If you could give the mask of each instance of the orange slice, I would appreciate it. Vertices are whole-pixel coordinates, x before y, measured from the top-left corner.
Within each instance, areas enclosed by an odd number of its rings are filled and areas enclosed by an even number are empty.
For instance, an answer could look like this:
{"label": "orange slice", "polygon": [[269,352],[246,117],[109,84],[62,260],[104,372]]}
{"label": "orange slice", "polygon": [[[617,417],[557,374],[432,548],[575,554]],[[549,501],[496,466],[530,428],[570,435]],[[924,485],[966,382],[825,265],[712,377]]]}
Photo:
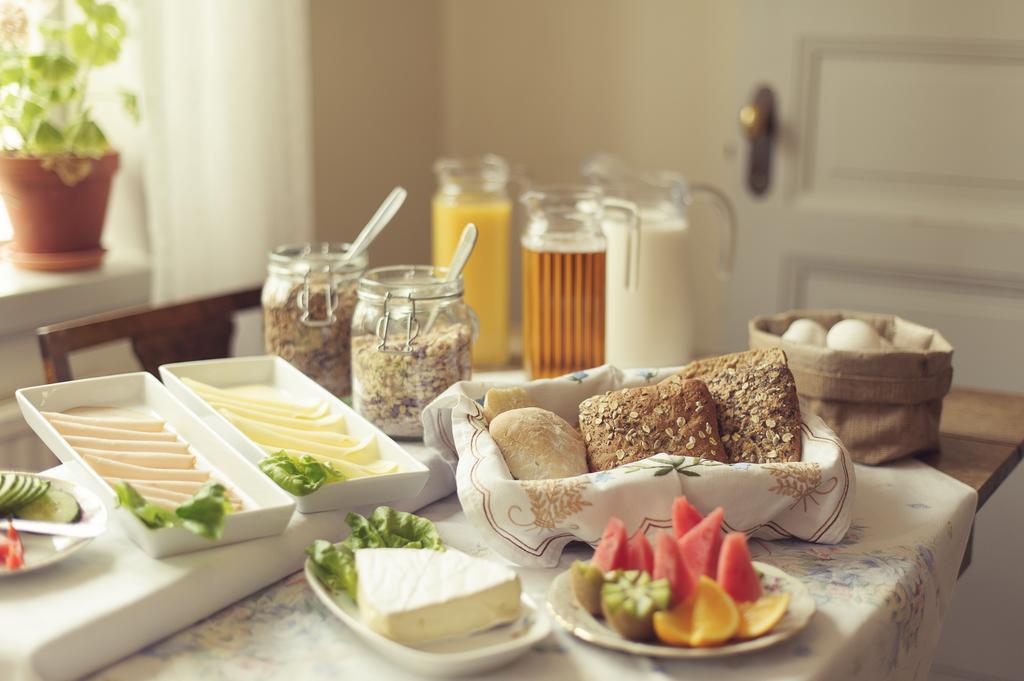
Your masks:
{"label": "orange slice", "polygon": [[759,637],[771,631],[781,620],[787,611],[790,599],[790,593],[779,593],[781,594],[766,595],[754,602],[739,604],[741,621],[735,636],[740,639],[750,639]]}
{"label": "orange slice", "polygon": [[669,645],[686,647],[690,647],[693,634],[693,608],[695,600],[691,597],[668,611],[659,611],[654,613],[653,624],[657,638],[662,642]]}
{"label": "orange slice", "polygon": [[708,647],[720,645],[734,636],[740,625],[740,613],[734,601],[717,583],[706,576],[702,576],[693,595],[670,611],[657,612],[654,616],[654,628],[659,640],[669,645],[699,647]]}

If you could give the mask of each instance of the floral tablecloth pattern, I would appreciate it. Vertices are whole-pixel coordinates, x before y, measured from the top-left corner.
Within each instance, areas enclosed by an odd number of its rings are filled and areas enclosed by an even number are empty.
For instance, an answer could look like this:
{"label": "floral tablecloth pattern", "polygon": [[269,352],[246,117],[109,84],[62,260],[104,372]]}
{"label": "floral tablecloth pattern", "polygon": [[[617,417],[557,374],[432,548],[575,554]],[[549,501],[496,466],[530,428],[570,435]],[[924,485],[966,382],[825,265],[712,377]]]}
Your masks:
{"label": "floral tablecloth pattern", "polygon": [[[487,679],[577,680],[630,678],[736,680],[760,679],[843,680],[926,679],[963,556],[976,505],[976,493],[964,485],[918,462],[909,461],[882,468],[857,467],[858,491],[851,530],[839,545],[825,545],[791,541],[759,542],[754,545],[755,558],[778,566],[804,580],[819,606],[808,628],[790,641],[763,652],[708,661],[668,661],[633,657],[590,646],[559,630],[515,664],[487,675]],[[417,679],[368,650],[318,603],[300,574],[295,574],[183,631],[92,676],[93,681],[237,679],[333,680],[343,678]],[[444,539],[450,545],[470,553],[497,559],[467,522],[454,495],[427,508],[423,513],[435,520]],[[549,581],[576,558],[591,553],[585,546],[572,545],[563,556],[559,569],[518,568],[526,590],[541,602]]]}

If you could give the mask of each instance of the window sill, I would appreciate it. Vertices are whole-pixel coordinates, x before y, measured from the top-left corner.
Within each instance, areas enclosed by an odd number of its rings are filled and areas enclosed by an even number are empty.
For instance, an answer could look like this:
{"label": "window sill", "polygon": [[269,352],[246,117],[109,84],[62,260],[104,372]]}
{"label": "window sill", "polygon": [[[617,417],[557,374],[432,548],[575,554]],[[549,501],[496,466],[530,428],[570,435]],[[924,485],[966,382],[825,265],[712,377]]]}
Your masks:
{"label": "window sill", "polygon": [[99,269],[85,271],[52,273],[17,270],[8,262],[0,261],[0,336],[34,331],[37,327],[130,306],[146,304],[150,299],[151,269],[146,254],[128,251],[110,251]]}

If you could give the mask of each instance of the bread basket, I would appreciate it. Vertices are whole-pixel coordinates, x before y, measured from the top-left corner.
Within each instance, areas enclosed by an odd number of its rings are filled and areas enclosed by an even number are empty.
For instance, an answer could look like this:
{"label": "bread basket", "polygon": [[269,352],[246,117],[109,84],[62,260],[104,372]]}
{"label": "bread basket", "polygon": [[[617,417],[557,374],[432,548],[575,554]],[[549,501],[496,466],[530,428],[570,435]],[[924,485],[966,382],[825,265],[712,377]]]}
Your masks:
{"label": "bread basket", "polygon": [[[750,348],[781,347],[786,353],[801,402],[819,416],[837,433],[855,461],[875,465],[937,448],[942,402],[951,385],[953,348],[939,332],[895,316],[842,310],[792,310],[779,314],[755,317],[748,325]],[[793,321],[802,318],[816,320],[827,329],[842,319],[855,318],[871,324],[885,341],[883,349],[863,352],[843,351],[784,340],[781,336]]]}

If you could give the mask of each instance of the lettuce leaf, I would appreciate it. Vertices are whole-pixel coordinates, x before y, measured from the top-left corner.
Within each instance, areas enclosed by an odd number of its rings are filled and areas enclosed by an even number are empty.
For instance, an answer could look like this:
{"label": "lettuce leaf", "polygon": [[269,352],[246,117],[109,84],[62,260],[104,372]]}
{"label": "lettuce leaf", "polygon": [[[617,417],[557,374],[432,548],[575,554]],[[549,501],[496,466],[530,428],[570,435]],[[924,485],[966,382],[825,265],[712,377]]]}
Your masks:
{"label": "lettuce leaf", "polygon": [[336,545],[324,540],[317,540],[305,550],[313,562],[313,569],[323,584],[335,592],[346,592],[355,602],[358,582],[355,566],[355,551],[364,548],[407,548],[445,550],[435,526],[430,520],[414,514],[398,511],[390,507],[380,506],[368,518],[352,512],[347,515],[346,521],[351,529],[350,536]]}
{"label": "lettuce leaf", "polygon": [[312,560],[314,572],[323,583],[334,592],[345,592],[355,601],[357,588],[357,576],[355,566],[353,549],[341,543],[334,545],[328,541],[320,539],[308,547],[306,551]]}
{"label": "lettuce leaf", "polygon": [[188,501],[172,511],[147,501],[130,483],[122,481],[114,486],[119,505],[125,507],[150,529],[159,529],[169,527],[181,527],[196,534],[212,540],[216,540],[222,537],[224,518],[232,511],[231,502],[227,499],[225,487],[218,483],[208,482]]}
{"label": "lettuce leaf", "polygon": [[311,456],[294,457],[282,450],[261,460],[258,465],[262,471],[283,489],[296,496],[304,496],[316,491],[324,484],[344,480],[345,476],[328,462],[320,461]]}

